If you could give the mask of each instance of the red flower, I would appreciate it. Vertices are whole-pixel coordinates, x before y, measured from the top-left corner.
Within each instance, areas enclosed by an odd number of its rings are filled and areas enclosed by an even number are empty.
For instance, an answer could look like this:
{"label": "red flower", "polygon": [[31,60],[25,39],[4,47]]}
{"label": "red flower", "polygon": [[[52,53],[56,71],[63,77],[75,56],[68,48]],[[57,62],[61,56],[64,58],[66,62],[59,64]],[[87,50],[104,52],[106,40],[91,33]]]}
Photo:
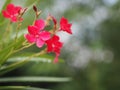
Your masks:
{"label": "red flower", "polygon": [[60,21],[60,30],[62,30],[68,32],[70,34],[72,34],[71,28],[72,24],[68,23],[68,20],[66,18],[62,17]]}
{"label": "red flower", "polygon": [[29,41],[28,42],[32,43],[36,43],[36,46],[40,48],[43,46],[46,40],[50,39],[50,33],[46,31],[43,30],[45,26],[45,24],[44,20],[40,19],[41,20],[36,20],[34,25],[32,26],[28,26],[28,30],[29,34],[25,34],[25,38]]}
{"label": "red flower", "polygon": [[60,54],[60,51],[63,45],[63,43],[59,41],[59,37],[56,35],[55,34],[52,38],[46,41],[47,47],[47,52],[53,52],[57,55],[56,56],[54,60],[55,63],[58,62],[58,58]]}
{"label": "red flower", "polygon": [[[15,6],[12,4],[8,4],[6,10],[3,10],[2,13],[5,18],[9,18],[11,21],[12,22],[17,22],[18,21],[17,18],[18,14],[19,16],[19,12],[22,8],[19,6]],[[22,20],[22,19],[23,18],[19,19]]]}

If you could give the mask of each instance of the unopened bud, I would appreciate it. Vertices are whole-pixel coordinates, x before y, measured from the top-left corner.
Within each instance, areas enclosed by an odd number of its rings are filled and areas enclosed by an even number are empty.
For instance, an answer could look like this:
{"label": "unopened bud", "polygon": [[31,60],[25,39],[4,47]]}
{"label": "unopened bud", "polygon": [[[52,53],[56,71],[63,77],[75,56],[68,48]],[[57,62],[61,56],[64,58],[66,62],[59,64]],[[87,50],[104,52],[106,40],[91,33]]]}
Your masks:
{"label": "unopened bud", "polygon": [[36,12],[37,12],[37,8],[34,4],[33,6],[33,10]]}

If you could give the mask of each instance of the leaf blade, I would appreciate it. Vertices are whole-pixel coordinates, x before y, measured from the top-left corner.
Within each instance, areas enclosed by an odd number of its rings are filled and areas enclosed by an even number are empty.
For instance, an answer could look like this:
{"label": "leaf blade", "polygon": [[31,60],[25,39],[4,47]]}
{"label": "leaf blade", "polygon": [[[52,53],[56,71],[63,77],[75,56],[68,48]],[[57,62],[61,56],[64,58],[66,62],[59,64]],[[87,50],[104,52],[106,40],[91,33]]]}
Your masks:
{"label": "leaf blade", "polygon": [[0,86],[0,90],[52,90],[50,89],[38,88],[34,87],[24,86]]}
{"label": "leaf blade", "polygon": [[30,76],[25,76],[21,77],[8,77],[0,78],[0,82],[3,82],[1,83],[6,82],[68,82],[72,80],[70,77],[44,77]]}

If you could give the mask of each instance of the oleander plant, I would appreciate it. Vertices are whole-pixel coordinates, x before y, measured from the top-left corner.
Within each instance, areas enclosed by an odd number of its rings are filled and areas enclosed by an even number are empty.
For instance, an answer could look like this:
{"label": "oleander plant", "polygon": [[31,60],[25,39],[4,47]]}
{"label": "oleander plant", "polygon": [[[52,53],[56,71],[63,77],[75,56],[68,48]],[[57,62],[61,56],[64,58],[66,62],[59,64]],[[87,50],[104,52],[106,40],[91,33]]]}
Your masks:
{"label": "oleander plant", "polygon": [[[64,63],[64,60],[60,59],[59,57],[61,52],[61,48],[62,48],[64,44],[60,39],[59,32],[65,32],[71,35],[72,35],[72,31],[71,29],[72,25],[68,20],[66,17],[63,16],[62,15],[58,21],[55,16],[52,15],[52,13],[47,13],[49,14],[45,17],[47,18],[42,18],[41,14],[45,14],[44,13],[41,9],[40,11],[35,4],[31,4],[31,5],[27,7],[23,7],[20,5],[16,5],[10,2],[12,0],[6,0],[6,1],[1,10],[0,15],[0,28],[1,26],[0,33],[0,83],[15,82],[46,82],[44,81],[51,82],[63,82],[71,80],[69,79],[71,78],[50,77],[31,77],[27,76],[11,77],[4,77],[6,74],[21,67],[27,65],[25,64],[33,62],[42,63],[40,62],[55,64],[60,63]],[[28,86],[30,85],[24,86],[10,85],[10,86],[6,84],[6,85],[1,84],[0,86],[0,90],[50,90],[48,89],[43,89],[39,87],[39,88]],[[33,16],[30,18],[33,18],[31,24],[26,24],[26,20],[28,19],[24,18],[24,15],[28,15],[26,14]],[[32,52],[33,49],[36,48],[36,52]],[[31,10],[34,12],[32,14],[28,11]],[[23,31],[22,25],[25,27]],[[26,50],[28,50],[28,52],[23,52]]]}

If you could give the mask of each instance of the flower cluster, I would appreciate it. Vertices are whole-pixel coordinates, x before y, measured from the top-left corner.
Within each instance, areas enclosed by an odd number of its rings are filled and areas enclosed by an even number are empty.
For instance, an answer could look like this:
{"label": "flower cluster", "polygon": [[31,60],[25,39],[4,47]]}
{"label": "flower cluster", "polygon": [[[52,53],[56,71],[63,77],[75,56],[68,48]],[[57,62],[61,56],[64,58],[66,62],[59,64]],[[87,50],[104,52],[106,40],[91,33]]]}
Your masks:
{"label": "flower cluster", "polygon": [[[60,54],[61,49],[63,45],[64,44],[60,41],[60,37],[57,34],[57,32],[64,31],[70,34],[72,34],[71,28],[72,24],[68,22],[69,21],[65,18],[63,16],[60,20],[60,22],[57,22],[56,18],[54,16],[50,15],[48,16],[46,20],[40,19],[38,19],[38,17],[40,13],[41,12],[37,10],[36,6],[33,6],[33,7],[34,12],[35,10],[36,16],[35,20],[33,24],[28,26],[27,29],[28,29],[28,33],[24,35],[25,39],[30,43],[35,43],[38,48],[42,48],[45,44],[46,48],[46,52],[48,53],[52,52],[56,54],[54,61],[55,63],[58,62],[58,58]],[[22,21],[23,20],[21,16],[22,7],[18,6],[14,6],[13,4],[9,4],[6,9],[7,10],[3,10],[2,13],[5,18],[9,18],[11,22],[17,22],[18,20]],[[53,25],[54,23],[52,30],[45,30],[46,27],[50,25],[49,22],[52,21],[53,21]],[[24,10],[23,10],[22,14],[26,11]]]}

